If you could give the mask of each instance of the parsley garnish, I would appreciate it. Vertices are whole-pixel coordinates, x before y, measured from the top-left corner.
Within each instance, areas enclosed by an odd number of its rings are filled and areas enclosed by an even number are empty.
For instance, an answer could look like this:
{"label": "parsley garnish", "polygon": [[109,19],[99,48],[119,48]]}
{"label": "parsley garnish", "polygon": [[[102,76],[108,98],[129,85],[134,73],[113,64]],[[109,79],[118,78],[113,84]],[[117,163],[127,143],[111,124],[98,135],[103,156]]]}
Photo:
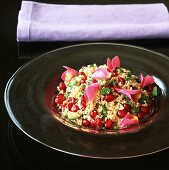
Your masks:
{"label": "parsley garnish", "polygon": [[90,64],[89,66],[90,68],[95,66],[93,65],[95,64]]}
{"label": "parsley garnish", "polygon": [[106,86],[111,85],[109,86],[117,84],[117,80],[115,79],[111,80],[107,80],[106,84],[104,85]]}
{"label": "parsley garnish", "polygon": [[138,114],[140,111],[139,107],[134,105],[133,109],[134,111],[134,113]]}
{"label": "parsley garnish", "polygon": [[105,117],[107,114],[107,110],[105,106],[101,105],[99,105],[101,108],[102,109],[100,113],[101,117]]}
{"label": "parsley garnish", "polygon": [[158,95],[158,91],[156,86],[154,87],[153,88],[152,94],[154,97]]}
{"label": "parsley garnish", "polygon": [[69,82],[68,85],[72,91],[73,87],[77,85],[77,84],[76,80],[74,83]]}
{"label": "parsley garnish", "polygon": [[124,72],[123,68],[120,68],[120,73],[124,73]]}
{"label": "parsley garnish", "polygon": [[131,80],[132,76],[132,74],[130,70],[127,74],[126,80]]}
{"label": "parsley garnish", "polygon": [[108,88],[104,88],[100,90],[100,94],[105,95],[110,93],[110,89]]}
{"label": "parsley garnish", "polygon": [[139,99],[139,103],[144,104],[144,103],[148,103],[149,101],[149,96],[143,95],[145,96],[143,96]]}
{"label": "parsley garnish", "polygon": [[68,97],[68,93],[65,93],[64,96],[67,100]]}

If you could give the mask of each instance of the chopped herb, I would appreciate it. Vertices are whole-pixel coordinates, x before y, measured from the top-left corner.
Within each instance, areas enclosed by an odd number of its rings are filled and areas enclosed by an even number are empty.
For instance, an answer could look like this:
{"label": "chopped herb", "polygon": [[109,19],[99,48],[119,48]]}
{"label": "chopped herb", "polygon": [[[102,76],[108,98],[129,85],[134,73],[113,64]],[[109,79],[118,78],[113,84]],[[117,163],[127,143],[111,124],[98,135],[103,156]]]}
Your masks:
{"label": "chopped herb", "polygon": [[154,97],[158,95],[158,91],[156,86],[154,87],[153,88],[152,94]]}
{"label": "chopped herb", "polygon": [[130,101],[128,101],[127,104],[128,104],[132,107],[135,106],[133,105],[135,104]]}
{"label": "chopped herb", "polygon": [[133,109],[135,113],[139,113],[140,111],[140,110],[138,106],[134,106]]}
{"label": "chopped herb", "polygon": [[89,66],[90,68],[95,66],[93,65],[95,64],[90,64]]}
{"label": "chopped herb", "polygon": [[126,80],[131,80],[132,76],[132,74],[130,70],[127,74]]}
{"label": "chopped herb", "polygon": [[64,96],[67,100],[68,97],[68,93],[65,93]]}
{"label": "chopped herb", "polygon": [[104,85],[106,86],[111,85],[109,86],[117,84],[117,80],[115,79],[111,80],[107,80],[106,84]]}
{"label": "chopped herb", "polygon": [[100,90],[100,94],[105,95],[110,93],[110,89],[108,88],[104,88]]}
{"label": "chopped herb", "polygon": [[69,82],[68,85],[72,91],[73,87],[77,85],[77,84],[76,80],[74,83]]}
{"label": "chopped herb", "polygon": [[140,80],[137,76],[135,79],[137,83],[140,83]]}
{"label": "chopped herb", "polygon": [[101,105],[99,105],[101,108],[102,109],[100,113],[101,117],[105,117],[107,114],[107,110],[105,106]]}
{"label": "chopped herb", "polygon": [[134,114],[138,114],[140,112],[140,108],[138,106],[134,105],[133,104],[133,108]]}
{"label": "chopped herb", "polygon": [[133,103],[129,101],[126,103],[128,104],[132,107],[134,114],[138,114],[140,111],[139,107],[137,106]]}
{"label": "chopped herb", "polygon": [[120,73],[124,73],[124,72],[123,68],[120,68]]}
{"label": "chopped herb", "polygon": [[143,95],[145,96],[143,96],[139,99],[139,103],[144,104],[144,103],[148,103],[149,101],[149,96]]}
{"label": "chopped herb", "polygon": [[79,96],[83,96],[84,92],[85,91],[81,91],[79,95]]}
{"label": "chopped herb", "polygon": [[129,100],[129,97],[123,94],[124,98],[127,100]]}

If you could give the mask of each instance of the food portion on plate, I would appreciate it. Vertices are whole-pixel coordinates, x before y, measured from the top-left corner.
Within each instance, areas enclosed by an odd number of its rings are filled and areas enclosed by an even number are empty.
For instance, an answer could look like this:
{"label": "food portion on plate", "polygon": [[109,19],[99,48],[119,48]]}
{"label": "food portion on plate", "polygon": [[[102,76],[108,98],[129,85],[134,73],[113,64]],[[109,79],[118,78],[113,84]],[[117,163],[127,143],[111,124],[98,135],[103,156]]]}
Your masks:
{"label": "food portion on plate", "polygon": [[120,60],[118,56],[116,56],[111,59],[107,58],[107,64],[105,64],[98,66],[95,64],[91,64],[83,67],[78,71],[69,67],[65,66],[63,67],[67,70],[60,76],[62,80],[57,88],[57,93],[54,98],[54,106],[57,111],[58,116],[64,120],[80,127],[85,127],[90,129],[105,130],[114,130],[126,128],[133,125],[137,124],[151,116],[156,109],[159,96],[160,96],[161,90],[155,82],[153,76],[146,75],[145,77],[141,72],[139,77],[133,74],[131,70],[120,66]]}

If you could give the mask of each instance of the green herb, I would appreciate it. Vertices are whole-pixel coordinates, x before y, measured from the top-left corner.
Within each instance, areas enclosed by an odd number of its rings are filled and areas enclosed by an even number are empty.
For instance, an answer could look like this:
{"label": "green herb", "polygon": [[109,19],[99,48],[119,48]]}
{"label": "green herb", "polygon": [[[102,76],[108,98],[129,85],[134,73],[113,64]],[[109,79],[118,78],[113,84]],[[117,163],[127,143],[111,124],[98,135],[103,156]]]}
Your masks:
{"label": "green herb", "polygon": [[68,85],[72,91],[73,87],[77,85],[77,84],[76,80],[74,83],[69,82]]}
{"label": "green herb", "polygon": [[79,95],[79,96],[83,96],[84,92],[85,91],[81,91]]}
{"label": "green herb", "polygon": [[111,85],[109,86],[117,84],[117,80],[115,79],[111,80],[107,80],[105,86]]}
{"label": "green herb", "polygon": [[130,70],[127,74],[126,80],[131,80],[132,76],[132,74]]}
{"label": "green herb", "polygon": [[144,103],[148,103],[149,101],[149,96],[143,95],[145,96],[143,96],[139,99],[139,103],[144,104]]}
{"label": "green herb", "polygon": [[120,73],[124,73],[124,72],[123,68],[120,68]]}
{"label": "green herb", "polygon": [[68,97],[68,93],[65,93],[64,96],[67,100]]}
{"label": "green herb", "polygon": [[100,94],[105,95],[110,93],[110,89],[108,88],[104,88],[100,90]]}
{"label": "green herb", "polygon": [[128,104],[132,107],[135,106],[133,105],[135,104],[130,101],[128,101],[127,104]]}
{"label": "green herb", "polygon": [[124,98],[127,100],[129,100],[129,97],[123,94]]}
{"label": "green herb", "polygon": [[90,68],[95,66],[93,65],[95,64],[90,64],[89,66]]}
{"label": "green herb", "polygon": [[138,114],[140,111],[139,107],[137,106],[133,103],[129,101],[126,103],[128,104],[132,107],[134,114]]}
{"label": "green herb", "polygon": [[133,109],[136,114],[140,112],[140,111],[139,107],[134,105]]}
{"label": "green herb", "polygon": [[107,114],[107,110],[105,106],[101,105],[99,105],[101,108],[102,109],[100,113],[101,117],[105,117]]}
{"label": "green herb", "polygon": [[156,86],[154,87],[153,88],[152,94],[154,97],[158,95],[158,91]]}
{"label": "green herb", "polygon": [[136,79],[135,79],[137,83],[140,83],[140,80],[137,76]]}

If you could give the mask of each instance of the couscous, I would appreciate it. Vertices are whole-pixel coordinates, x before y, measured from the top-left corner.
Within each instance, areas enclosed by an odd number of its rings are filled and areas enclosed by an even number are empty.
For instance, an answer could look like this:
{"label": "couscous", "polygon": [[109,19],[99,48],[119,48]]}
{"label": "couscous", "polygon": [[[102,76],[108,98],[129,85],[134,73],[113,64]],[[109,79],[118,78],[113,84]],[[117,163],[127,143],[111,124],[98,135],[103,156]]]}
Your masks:
{"label": "couscous", "polygon": [[151,113],[154,108],[154,103],[159,94],[159,87],[155,83],[153,76],[143,76],[140,72],[140,77],[133,74],[131,70],[124,68],[120,67],[120,60],[118,56],[116,56],[111,59],[107,58],[107,64],[105,64],[98,66],[95,64],[91,64],[83,67],[78,71],[74,69],[64,66],[66,70],[61,77],[62,81],[57,88],[57,94],[54,100],[54,105],[60,115],[60,117],[67,121],[77,125],[81,127],[87,127],[93,129],[109,129],[109,130],[125,128],[131,125],[137,124],[144,119]]}

